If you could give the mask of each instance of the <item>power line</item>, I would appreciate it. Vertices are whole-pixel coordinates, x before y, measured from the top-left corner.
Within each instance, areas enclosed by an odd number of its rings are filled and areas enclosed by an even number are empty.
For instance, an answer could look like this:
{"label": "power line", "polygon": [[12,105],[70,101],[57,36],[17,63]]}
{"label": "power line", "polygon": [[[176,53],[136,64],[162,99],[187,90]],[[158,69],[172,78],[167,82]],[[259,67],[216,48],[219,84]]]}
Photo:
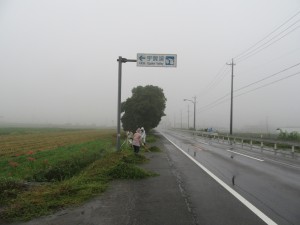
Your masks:
{"label": "power line", "polygon": [[[297,26],[297,27],[287,33],[279,38],[272,42],[268,45],[264,47],[262,47],[270,41],[273,40],[273,39],[278,36],[275,36],[275,37],[271,39],[267,42],[251,51],[245,55],[241,57],[238,59],[236,60],[239,62],[243,61],[256,54],[260,52],[268,47],[272,45],[286,36],[298,29],[300,26]],[[299,22],[300,20],[296,21]]]}
{"label": "power line", "polygon": [[241,69],[240,71],[239,69],[240,73],[245,74],[247,74],[252,71],[256,69],[255,68],[263,67],[264,66],[274,62],[275,61],[276,61],[282,58],[290,55],[295,53],[296,52],[300,50],[300,46],[299,48],[293,49],[293,50],[281,55],[271,59],[271,60],[268,61],[264,63],[257,66],[255,66],[251,68],[250,67],[250,72],[249,70],[245,72],[241,72]]}
{"label": "power line", "polygon": [[[281,81],[295,76],[299,74],[300,74],[300,71],[285,77],[269,83],[256,88],[240,94],[239,95],[235,95],[234,98],[236,98],[244,95],[257,90],[271,85],[277,83]],[[198,112],[199,113],[204,112],[213,108],[217,106],[230,100],[230,98],[228,98],[216,104],[212,105],[209,107],[200,109]]]}
{"label": "power line", "polygon": [[254,44],[244,51],[233,58],[236,59],[243,57],[241,56],[243,55],[253,48],[266,39],[278,30],[283,26],[286,24],[299,14],[300,14],[300,9],[299,11],[287,20],[282,24],[275,29],[267,35],[262,39]]}
{"label": "power line", "polygon": [[273,84],[281,81],[292,77],[297,75],[300,74],[300,70],[299,72],[297,72],[288,76],[285,77],[269,83],[256,88],[240,94],[233,97],[238,97],[249,93],[262,88],[269,86]]}
{"label": "power line", "polygon": [[213,86],[216,81],[218,81],[218,79],[217,78],[223,74],[224,74],[226,67],[225,68],[226,64],[224,64],[217,74],[216,74],[211,83],[209,83],[209,85],[205,88],[208,89],[212,86]]}
{"label": "power line", "polygon": [[[290,29],[296,25],[298,22],[299,24],[300,19],[299,19],[293,23],[283,30],[276,34],[275,33],[293,19],[300,14],[300,9],[297,13],[292,16],[287,20],[259,41],[241,53],[234,57],[239,62],[243,61],[254,55],[258,53],[280,40],[286,36],[293,32],[300,27],[300,26],[298,26],[292,30],[288,31]],[[294,65],[276,73],[266,77],[262,79],[249,84],[234,91],[235,93],[256,84],[282,73],[290,69],[299,65],[300,65],[300,63]],[[203,107],[202,106],[202,111],[205,111],[218,105],[226,101],[228,101],[228,98],[226,98],[230,93],[229,93],[219,98],[211,103]],[[206,91],[207,89],[211,90],[213,86],[215,87],[218,81],[217,78],[220,73],[220,71],[215,77],[213,81],[207,86]],[[257,89],[273,84],[274,82],[271,82],[271,83],[264,85],[261,87],[257,88]],[[285,77],[275,82],[279,82],[281,80],[286,79],[289,77]],[[233,66],[233,62],[232,60],[232,64],[229,64]],[[270,37],[271,37],[268,41],[267,39]],[[223,66],[221,70],[222,71],[224,66]],[[234,97],[232,95],[231,99]],[[272,35],[275,34],[272,38]],[[266,41],[263,43],[261,42]],[[289,32],[285,33],[287,31]],[[225,75],[223,78],[224,79]]]}
{"label": "power line", "polygon": [[[227,94],[222,97],[221,97],[209,104],[204,106],[201,108],[200,107],[200,111],[202,109],[204,109],[213,105],[217,103],[225,98],[231,94],[229,93],[227,93]],[[226,100],[228,100],[227,98]]]}
{"label": "power line", "polygon": [[246,88],[253,85],[261,82],[265,80],[275,76],[292,68],[296,67],[300,65],[300,63],[298,63],[294,65],[282,70],[278,72],[268,76],[262,79],[249,84],[240,88],[234,91],[237,92]]}
{"label": "power line", "polygon": [[209,87],[209,91],[213,90],[219,83],[221,83],[226,76],[227,75],[230,73],[227,73],[229,69],[228,68],[227,66],[226,68],[222,74],[223,75],[220,75],[219,79],[215,79],[217,80]]}
{"label": "power line", "polygon": [[206,94],[208,93],[214,88],[224,79],[227,74],[228,68],[227,69],[226,64],[224,64],[219,71],[214,77],[210,83],[208,84],[200,94],[201,98],[202,97]]}
{"label": "power line", "polygon": [[[288,70],[300,65],[300,63],[296,63],[298,64],[293,65],[278,72],[270,75],[264,78],[249,84],[238,89],[233,92],[235,93],[251,86],[259,83],[270,78],[282,73]],[[202,110],[206,111],[206,108],[210,109],[220,104],[229,100],[231,98],[225,98],[231,94],[229,93],[227,93],[227,94],[221,97],[209,104],[200,108],[200,112]],[[285,79],[284,77],[283,79]]]}

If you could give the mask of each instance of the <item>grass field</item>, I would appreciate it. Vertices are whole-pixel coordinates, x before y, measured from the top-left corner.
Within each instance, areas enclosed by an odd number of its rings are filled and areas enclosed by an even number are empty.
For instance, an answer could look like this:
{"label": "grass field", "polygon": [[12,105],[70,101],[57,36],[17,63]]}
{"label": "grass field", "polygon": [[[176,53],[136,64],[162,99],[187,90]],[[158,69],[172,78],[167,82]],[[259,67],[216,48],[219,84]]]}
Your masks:
{"label": "grass field", "polygon": [[113,130],[69,130],[49,128],[39,129],[31,128],[0,128],[0,157],[5,156],[12,156],[16,155],[25,154],[29,152],[36,152],[48,150],[72,144],[82,143],[99,139],[113,133]]}
{"label": "grass field", "polygon": [[53,129],[26,129],[22,128],[6,129],[1,128],[0,131],[0,219],[8,221],[28,220],[38,216],[45,215],[67,206],[79,204],[95,195],[100,193],[106,189],[110,180],[117,179],[140,179],[146,177],[153,176],[153,173],[145,171],[135,165],[146,161],[146,159],[142,154],[136,155],[129,149],[124,149],[120,152],[115,151],[116,138],[114,130],[75,130]]}

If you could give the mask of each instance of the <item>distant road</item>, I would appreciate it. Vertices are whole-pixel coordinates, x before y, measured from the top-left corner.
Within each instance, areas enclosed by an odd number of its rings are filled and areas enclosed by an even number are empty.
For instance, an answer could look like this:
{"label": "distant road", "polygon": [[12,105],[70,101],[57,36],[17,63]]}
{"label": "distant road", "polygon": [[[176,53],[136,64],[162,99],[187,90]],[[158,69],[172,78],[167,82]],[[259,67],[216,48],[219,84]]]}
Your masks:
{"label": "distant road", "polygon": [[248,150],[248,151],[235,146],[233,147],[227,144],[212,142],[210,140],[184,132],[169,130],[163,130],[162,134],[179,148],[191,156],[202,165],[246,199],[266,215],[278,224],[288,225],[293,224],[300,224],[300,163],[295,159],[282,158]]}

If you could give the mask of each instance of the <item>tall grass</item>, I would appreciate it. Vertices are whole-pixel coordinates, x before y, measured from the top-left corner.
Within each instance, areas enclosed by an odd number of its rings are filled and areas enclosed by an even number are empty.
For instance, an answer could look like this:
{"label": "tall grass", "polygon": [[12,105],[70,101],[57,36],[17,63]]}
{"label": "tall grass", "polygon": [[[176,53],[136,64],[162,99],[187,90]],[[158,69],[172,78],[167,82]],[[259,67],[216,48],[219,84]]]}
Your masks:
{"label": "tall grass", "polygon": [[150,172],[143,170],[135,164],[147,161],[144,156],[132,154],[126,151],[121,152],[113,152],[105,154],[102,158],[97,160],[84,169],[79,173],[69,179],[66,179],[60,182],[52,182],[41,185],[32,186],[29,190],[24,190],[24,187],[17,182],[7,180],[4,189],[14,187],[18,191],[14,194],[14,198],[1,202],[6,204],[6,208],[0,213],[0,217],[8,221],[30,220],[35,217],[42,216],[71,205],[77,205],[81,203],[95,195],[105,191],[108,185],[108,182],[114,179],[140,179],[156,175]]}
{"label": "tall grass", "polygon": [[140,179],[155,175],[138,167],[137,164],[147,162],[147,160],[142,154],[135,155],[130,149],[126,149],[121,152],[115,152],[115,137],[111,134],[103,136],[97,140],[89,141],[82,143],[59,147],[51,150],[43,151],[28,151],[21,154],[7,155],[0,158],[0,206],[0,217],[6,221],[24,221],[40,216],[48,214],[69,206],[80,204],[93,196],[105,191],[110,181],[114,179]]}

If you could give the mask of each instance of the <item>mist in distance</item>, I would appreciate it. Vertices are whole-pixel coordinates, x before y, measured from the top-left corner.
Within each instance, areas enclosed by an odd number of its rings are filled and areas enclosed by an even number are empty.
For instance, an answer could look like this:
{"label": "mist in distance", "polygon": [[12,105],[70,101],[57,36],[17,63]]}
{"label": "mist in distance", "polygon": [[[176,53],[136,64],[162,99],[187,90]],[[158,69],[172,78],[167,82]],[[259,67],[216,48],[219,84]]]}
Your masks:
{"label": "mist in distance", "polygon": [[192,99],[196,95],[196,129],[211,127],[222,130],[229,130],[231,68],[230,63],[234,60],[234,79],[233,130],[271,132],[275,132],[277,127],[289,127],[295,129],[300,127],[300,105],[298,99],[300,95],[300,2],[296,0],[278,1],[259,0],[247,1],[197,0],[131,1],[111,0],[91,1],[76,1],[0,0],[0,127],[9,124],[98,126],[117,126],[118,56],[136,60],[137,53],[177,54],[177,68],[163,68],[137,67],[135,63],[124,63],[122,79],[122,102],[131,96],[131,90],[137,86],[153,85],[162,88],[167,99],[166,116],[162,118],[161,127],[167,126],[187,128],[188,118],[190,127],[193,127],[193,104],[182,99]]}

